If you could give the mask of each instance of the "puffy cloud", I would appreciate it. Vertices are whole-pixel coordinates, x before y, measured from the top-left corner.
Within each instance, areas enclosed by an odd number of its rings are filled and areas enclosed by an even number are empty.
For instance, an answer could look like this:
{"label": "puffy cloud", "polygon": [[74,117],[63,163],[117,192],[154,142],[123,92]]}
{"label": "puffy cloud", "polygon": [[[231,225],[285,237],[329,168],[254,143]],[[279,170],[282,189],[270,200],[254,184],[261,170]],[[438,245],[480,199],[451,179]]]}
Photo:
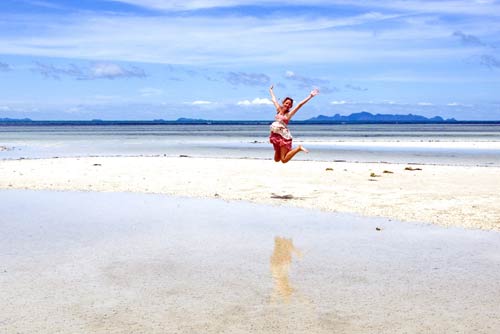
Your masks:
{"label": "puffy cloud", "polygon": [[209,105],[213,103],[214,102],[202,100],[197,100],[190,103],[193,105]]}
{"label": "puffy cloud", "polygon": [[344,87],[351,90],[358,91],[366,91],[369,89],[362,87],[349,84],[346,84]]}
{"label": "puffy cloud", "polygon": [[487,67],[491,69],[496,68],[500,68],[500,60],[495,57],[496,56],[488,55],[482,55],[478,58],[480,59],[480,64]]}
{"label": "puffy cloud", "polygon": [[258,73],[231,72],[226,75],[226,79],[231,85],[236,85],[261,86],[268,85],[270,82],[270,78],[266,74]]}
{"label": "puffy cloud", "polygon": [[1,62],[0,63],[0,72],[6,72],[12,70],[9,64]]}
{"label": "puffy cloud", "polygon": [[[494,50],[498,49],[496,45],[484,43],[478,37],[471,35],[466,35],[460,31],[456,31],[452,35],[459,37],[463,45],[467,45],[479,47],[486,47]],[[477,55],[470,57],[474,61],[478,61],[480,65],[485,66],[491,69],[500,67],[500,61],[495,56],[488,54],[481,55]]]}
{"label": "puffy cloud", "polygon": [[265,98],[256,98],[251,101],[249,100],[244,100],[237,102],[237,105],[242,105],[246,106],[255,105],[272,105],[273,103],[269,99]]}
{"label": "puffy cloud", "polygon": [[96,63],[91,66],[88,71],[89,74],[87,79],[95,79],[104,78],[109,79],[133,77],[137,77],[141,78],[146,77],[145,71],[135,66],[131,66],[130,68],[126,68],[116,64],[112,63]]}
{"label": "puffy cloud", "polygon": [[453,36],[455,36],[459,38],[464,45],[481,46],[485,46],[485,45],[478,37],[471,35],[464,34],[463,32],[459,31],[455,31],[453,34]]}
{"label": "puffy cloud", "polygon": [[295,82],[299,88],[307,89],[318,88],[321,93],[329,93],[334,92],[339,90],[335,87],[331,88],[329,86],[331,81],[323,79],[314,78],[298,75],[294,72],[288,69],[285,73],[285,78]]}
{"label": "puffy cloud", "polygon": [[71,63],[69,66],[64,68],[55,66],[50,64],[46,64],[39,62],[35,62],[36,67],[31,69],[33,72],[37,72],[41,74],[44,78],[60,79],[62,75],[73,77],[79,77],[83,75],[82,70],[75,65]]}
{"label": "puffy cloud", "polygon": [[472,107],[472,105],[470,104],[466,104],[454,102],[450,102],[452,103],[448,103],[447,106],[452,107]]}
{"label": "puffy cloud", "polygon": [[146,77],[145,71],[135,66],[127,68],[113,63],[97,63],[81,67],[77,65],[73,64],[63,67],[56,66],[39,62],[35,62],[36,67],[31,71],[39,73],[46,78],[59,79],[63,76],[72,77],[78,80],[110,79],[137,77],[142,78]]}

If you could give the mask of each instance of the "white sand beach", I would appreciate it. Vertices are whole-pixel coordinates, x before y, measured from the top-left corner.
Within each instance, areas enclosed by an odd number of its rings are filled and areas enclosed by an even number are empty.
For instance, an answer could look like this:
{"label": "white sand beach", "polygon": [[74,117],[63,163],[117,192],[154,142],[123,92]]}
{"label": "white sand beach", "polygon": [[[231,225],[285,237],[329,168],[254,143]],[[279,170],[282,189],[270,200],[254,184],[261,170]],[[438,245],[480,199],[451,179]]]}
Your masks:
{"label": "white sand beach", "polygon": [[170,195],[233,200],[317,209],[325,211],[384,217],[401,221],[431,223],[443,226],[456,226],[474,229],[500,230],[500,167],[447,166],[441,165],[408,165],[402,164],[293,161],[285,165],[268,160],[173,157],[87,157],[82,158],[64,158],[5,160],[0,161],[0,189],[67,190],[113,192],[132,192],[166,194]]}

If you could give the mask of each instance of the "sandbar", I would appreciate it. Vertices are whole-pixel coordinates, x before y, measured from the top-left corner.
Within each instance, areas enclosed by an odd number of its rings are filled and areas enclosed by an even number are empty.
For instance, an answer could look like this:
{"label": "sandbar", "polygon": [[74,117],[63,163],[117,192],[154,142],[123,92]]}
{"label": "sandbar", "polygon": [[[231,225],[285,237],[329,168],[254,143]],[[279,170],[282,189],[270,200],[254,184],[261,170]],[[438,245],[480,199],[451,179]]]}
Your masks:
{"label": "sandbar", "polygon": [[149,193],[243,201],[281,206],[308,208],[331,212],[352,213],[368,216],[382,217],[408,222],[417,222],[474,229],[500,230],[500,167],[431,165],[415,165],[384,163],[356,163],[337,161],[292,161],[287,164],[276,163],[271,160],[255,159],[203,158],[185,157],[142,156],[138,157],[96,157],[0,160],[0,189],[15,189]]}

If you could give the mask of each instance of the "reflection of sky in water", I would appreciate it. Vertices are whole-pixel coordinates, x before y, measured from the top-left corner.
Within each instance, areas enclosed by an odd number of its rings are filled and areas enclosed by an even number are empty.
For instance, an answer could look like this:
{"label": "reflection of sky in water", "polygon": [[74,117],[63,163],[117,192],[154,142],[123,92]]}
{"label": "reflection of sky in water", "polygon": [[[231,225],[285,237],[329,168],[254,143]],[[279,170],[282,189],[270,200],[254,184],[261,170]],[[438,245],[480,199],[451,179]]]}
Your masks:
{"label": "reflection of sky in water", "polygon": [[[498,298],[500,283],[499,233],[403,223],[377,218],[367,218],[292,208],[282,208],[244,203],[127,193],[19,191],[0,191],[0,301],[1,325],[6,333],[44,332],[79,333],[103,332],[107,328],[114,332],[127,333],[131,331],[147,333],[199,332],[318,333],[352,332],[353,327],[367,334],[391,324],[385,333],[414,332],[416,318],[424,329],[431,326],[436,333],[463,332],[464,327],[472,332],[495,333],[500,329]],[[305,256],[296,264],[297,244]]]}

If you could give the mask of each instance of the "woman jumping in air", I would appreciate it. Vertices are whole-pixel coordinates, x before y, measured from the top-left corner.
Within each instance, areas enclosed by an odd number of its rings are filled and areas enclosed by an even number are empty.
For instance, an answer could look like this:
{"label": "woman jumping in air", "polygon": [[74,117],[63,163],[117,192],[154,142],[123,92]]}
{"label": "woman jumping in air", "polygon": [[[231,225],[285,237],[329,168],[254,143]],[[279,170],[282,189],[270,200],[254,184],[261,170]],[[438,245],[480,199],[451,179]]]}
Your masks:
{"label": "woman jumping in air", "polygon": [[295,108],[291,109],[293,105],[293,99],[287,97],[283,100],[283,104],[280,106],[273,92],[273,85],[271,85],[270,90],[272,101],[276,108],[277,112],[275,120],[271,125],[270,143],[272,143],[275,151],[274,160],[278,162],[286,163],[292,159],[298,152],[302,151],[308,154],[308,150],[301,145],[294,149],[292,149],[292,136],[287,126],[290,120],[301,107],[320,92],[318,89],[314,89],[309,95],[309,96],[299,103]]}

